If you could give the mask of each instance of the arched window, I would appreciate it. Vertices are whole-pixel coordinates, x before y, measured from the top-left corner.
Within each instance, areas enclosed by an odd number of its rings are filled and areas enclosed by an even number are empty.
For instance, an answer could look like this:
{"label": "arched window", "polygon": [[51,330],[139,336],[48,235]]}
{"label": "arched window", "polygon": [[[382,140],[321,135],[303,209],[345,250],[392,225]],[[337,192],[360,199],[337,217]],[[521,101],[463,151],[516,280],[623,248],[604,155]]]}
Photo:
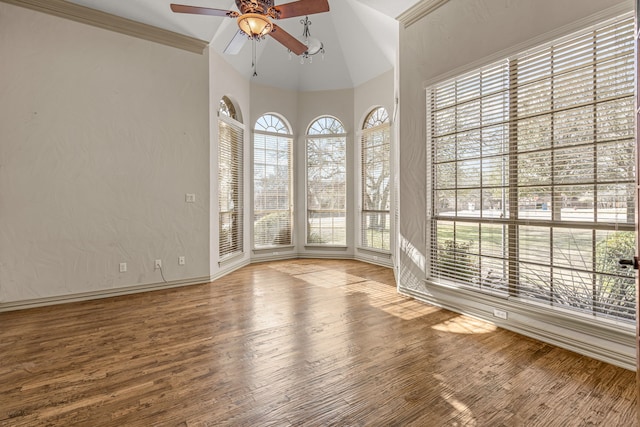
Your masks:
{"label": "arched window", "polygon": [[326,116],[318,119],[309,126],[306,139],[307,201],[307,244],[320,245],[346,245],[346,132],[341,122],[333,117]]}
{"label": "arched window", "polygon": [[256,121],[254,131],[253,155],[254,159],[253,170],[254,190],[254,248],[260,248],[292,244],[293,205],[292,200],[292,153],[293,139],[291,131],[285,122],[279,117],[273,114],[265,114]]}
{"label": "arched window", "polygon": [[235,107],[229,98],[225,96],[223,96],[220,101],[219,106],[219,114],[224,116],[229,117],[235,120],[239,120],[237,118]]}
{"label": "arched window", "polygon": [[241,123],[237,121],[236,109],[231,101],[225,96],[220,101],[218,113],[219,134],[218,155],[218,193],[219,215],[219,258],[223,259],[234,255],[243,252],[243,140],[243,128]]}
{"label": "arched window", "polygon": [[361,239],[360,243],[362,247],[386,251],[390,251],[390,199],[391,195],[390,180],[390,125],[389,116],[385,108],[380,107],[371,111],[365,120],[362,131],[361,146],[361,210],[360,214]]}

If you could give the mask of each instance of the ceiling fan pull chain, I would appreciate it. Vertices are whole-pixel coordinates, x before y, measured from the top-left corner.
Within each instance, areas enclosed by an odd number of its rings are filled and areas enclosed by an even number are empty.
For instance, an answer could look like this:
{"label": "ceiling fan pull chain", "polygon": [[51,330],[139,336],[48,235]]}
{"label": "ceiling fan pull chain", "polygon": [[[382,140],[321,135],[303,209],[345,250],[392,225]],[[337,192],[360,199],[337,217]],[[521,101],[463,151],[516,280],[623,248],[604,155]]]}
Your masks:
{"label": "ceiling fan pull chain", "polygon": [[256,39],[252,40],[252,61],[253,73],[253,77],[257,77],[258,76],[257,72],[257,68],[256,49]]}

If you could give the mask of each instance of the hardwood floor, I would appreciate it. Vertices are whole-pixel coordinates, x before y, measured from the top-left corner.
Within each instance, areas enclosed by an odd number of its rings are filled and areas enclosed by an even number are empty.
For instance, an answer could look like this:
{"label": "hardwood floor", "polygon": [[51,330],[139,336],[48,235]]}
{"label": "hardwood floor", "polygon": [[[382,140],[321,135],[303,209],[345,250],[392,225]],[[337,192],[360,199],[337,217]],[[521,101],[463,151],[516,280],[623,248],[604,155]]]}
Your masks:
{"label": "hardwood floor", "polygon": [[251,265],[210,284],[0,314],[0,426],[328,426],[632,426],[636,421],[635,373],[584,357],[442,309],[438,309],[395,294],[392,270],[353,261],[297,260]]}

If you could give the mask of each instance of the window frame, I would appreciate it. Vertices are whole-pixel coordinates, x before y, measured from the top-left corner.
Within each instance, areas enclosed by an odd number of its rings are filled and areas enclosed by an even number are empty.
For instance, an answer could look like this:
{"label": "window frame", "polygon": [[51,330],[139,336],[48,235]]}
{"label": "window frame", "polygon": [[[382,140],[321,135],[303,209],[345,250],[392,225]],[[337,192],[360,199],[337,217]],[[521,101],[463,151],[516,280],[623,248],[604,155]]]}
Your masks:
{"label": "window frame", "polygon": [[[341,120],[334,116],[330,115],[322,115],[313,120],[307,128],[305,135],[305,228],[305,247],[312,247],[341,248],[347,248],[348,238],[348,226],[347,221],[349,200],[348,202],[348,193],[348,154],[347,139],[348,135]],[[340,210],[333,210],[330,212],[344,213],[345,222],[344,229],[344,243],[323,243],[310,241],[310,212],[329,212],[329,210],[323,209],[310,209],[309,204],[309,140],[324,138],[341,139],[344,146],[344,181],[342,185],[344,186],[344,209]],[[327,119],[339,124],[339,128],[344,132],[338,133],[323,133],[328,128],[323,128],[322,133],[310,133],[313,127],[322,120],[327,120]]]}
{"label": "window frame", "polygon": [[[619,317],[610,317],[588,311],[582,311],[554,305],[536,307],[535,301],[518,296],[518,288],[523,285],[518,282],[514,290],[514,283],[518,281],[517,270],[509,266],[509,284],[507,294],[479,291],[477,287],[469,286],[454,281],[438,280],[431,275],[431,265],[435,262],[433,241],[435,237],[433,226],[433,220],[479,224],[501,224],[509,229],[509,236],[518,235],[518,202],[518,168],[510,163],[508,175],[509,181],[507,199],[511,208],[509,217],[502,219],[475,219],[460,217],[440,217],[436,214],[435,185],[433,181],[435,176],[434,161],[435,155],[429,134],[432,124],[428,121],[427,128],[427,201],[428,205],[426,226],[428,271],[427,280],[428,285],[444,286],[458,288],[463,291],[469,290],[475,294],[479,293],[485,295],[489,298],[498,297],[509,301],[514,307],[521,303],[528,309],[539,311],[551,311],[563,315],[590,319],[595,318],[605,324],[612,322],[626,324],[630,319],[624,320]],[[630,16],[627,14],[602,22],[587,28],[579,29],[576,33],[556,39],[527,51],[522,51],[508,57],[509,80],[514,79],[513,63],[530,51],[534,51],[570,40],[578,34],[585,34],[618,22],[626,21]],[[476,67],[472,70],[430,84],[427,88],[427,120],[431,120],[433,112],[430,102],[430,90],[451,80],[460,79],[484,69],[491,68],[492,64],[487,66]],[[587,223],[595,230],[620,230],[634,232],[635,224],[629,222],[609,224],[595,221]],[[556,227],[585,227],[583,222],[557,222],[555,215],[548,226],[552,229]],[[509,247],[508,261],[513,264],[521,262],[518,253],[518,243],[512,243]],[[510,115],[514,112],[513,95],[513,88],[511,80],[509,84]],[[518,119],[510,117],[506,122],[509,127],[509,136],[513,137],[514,131],[513,127]],[[508,157],[511,161],[520,153],[513,150],[513,142],[510,142]],[[625,97],[633,97],[633,94],[629,94]],[[597,187],[598,182],[592,184]],[[594,105],[599,103],[595,100]],[[594,271],[594,276],[598,273]]]}
{"label": "window frame", "polygon": [[[220,101],[218,113],[218,205],[218,249],[219,265],[244,253],[244,179],[244,125],[236,119],[236,110],[231,101],[225,96]],[[229,169],[235,169],[234,179],[236,183],[233,198],[233,210],[223,209],[222,191],[223,169],[222,165],[224,148],[230,151],[229,157],[236,160],[233,164],[229,165]],[[229,214],[232,219],[230,228],[232,232],[231,242],[223,242],[223,228]],[[234,142],[239,146],[225,147],[222,132],[225,127],[229,127],[230,132],[237,134],[231,136],[229,143],[233,146]],[[223,108],[225,104],[227,109]]]}
{"label": "window frame", "polygon": [[[393,180],[391,172],[391,155],[392,151],[391,142],[391,118],[386,108],[379,106],[371,109],[364,119],[362,127],[358,134],[358,147],[359,159],[357,171],[358,175],[358,216],[357,227],[358,233],[357,248],[363,250],[391,254],[391,248],[393,227],[392,226],[392,204]],[[366,152],[370,147],[365,146],[365,138],[374,137],[381,134],[384,142],[375,146],[384,150],[383,171],[386,171],[387,180],[386,189],[386,201],[387,209],[366,209],[367,184],[365,180],[365,172],[368,165]],[[365,227],[367,215],[386,215],[385,222],[385,227],[382,231],[382,245],[378,246],[367,244],[365,240],[367,231]],[[384,247],[385,239],[388,247]]]}
{"label": "window frame", "polygon": [[[258,118],[254,124],[252,144],[252,192],[253,196],[252,217],[252,241],[253,250],[257,251],[281,248],[294,246],[295,237],[294,233],[295,227],[295,195],[293,182],[294,164],[294,135],[292,134],[291,127],[284,117],[276,113],[265,113]],[[256,230],[256,202],[255,186],[256,161],[256,135],[261,135],[267,138],[271,138],[284,139],[288,140],[288,173],[287,186],[288,210],[289,224],[288,241],[283,243],[275,243],[268,245],[256,245]],[[282,127],[287,132],[277,132],[256,129],[261,119],[266,117],[272,117],[278,120]],[[263,209],[259,211],[273,211],[270,213],[285,212],[281,209]],[[268,163],[264,163],[266,168]]]}

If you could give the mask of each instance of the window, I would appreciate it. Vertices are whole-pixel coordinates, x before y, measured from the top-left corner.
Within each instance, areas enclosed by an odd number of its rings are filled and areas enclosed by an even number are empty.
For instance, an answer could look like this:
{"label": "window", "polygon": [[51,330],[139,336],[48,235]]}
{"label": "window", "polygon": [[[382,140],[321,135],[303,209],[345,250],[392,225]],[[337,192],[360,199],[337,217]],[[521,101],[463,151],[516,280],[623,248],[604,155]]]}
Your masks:
{"label": "window", "polygon": [[530,305],[568,309],[595,317],[629,321],[635,318],[635,273],[618,268],[618,258],[633,258],[635,246],[634,223],[635,142],[634,119],[634,21],[621,18],[427,88],[429,175],[430,281],[465,286]]}
{"label": "window", "polygon": [[364,124],[361,141],[361,243],[361,247],[386,251],[390,251],[390,125],[388,113],[385,108],[380,107],[373,110],[367,117]]}
{"label": "window", "polygon": [[254,247],[257,248],[292,244],[292,216],[293,212],[291,192],[292,176],[292,149],[293,141],[290,129],[280,118],[272,114],[265,114],[256,121],[254,132]]}
{"label": "window", "polygon": [[219,255],[221,259],[243,252],[243,131],[242,124],[237,121],[235,109],[229,98],[223,97],[220,103],[218,124],[219,128],[218,190],[219,216]]}
{"label": "window", "polygon": [[307,244],[322,245],[346,245],[346,134],[343,126],[337,119],[330,117],[321,117],[312,123],[307,132],[307,232]]}

